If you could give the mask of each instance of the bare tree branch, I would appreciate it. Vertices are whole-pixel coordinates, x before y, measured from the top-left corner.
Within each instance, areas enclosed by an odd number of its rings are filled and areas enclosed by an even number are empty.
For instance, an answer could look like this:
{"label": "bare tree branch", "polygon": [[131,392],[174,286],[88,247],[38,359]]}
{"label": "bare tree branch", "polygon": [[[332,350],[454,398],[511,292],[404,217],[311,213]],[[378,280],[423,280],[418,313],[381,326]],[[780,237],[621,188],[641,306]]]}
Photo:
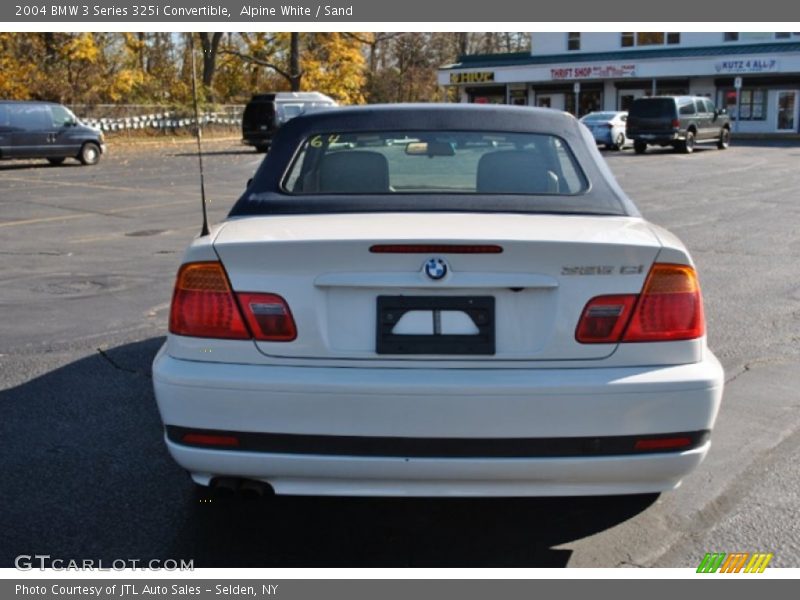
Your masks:
{"label": "bare tree branch", "polygon": [[[273,70],[288,81],[291,82],[292,76],[290,73],[273,63],[235,50],[224,49],[219,51],[220,54],[230,55],[235,56],[246,62],[259,65]],[[305,73],[301,72],[297,75],[301,76]]]}

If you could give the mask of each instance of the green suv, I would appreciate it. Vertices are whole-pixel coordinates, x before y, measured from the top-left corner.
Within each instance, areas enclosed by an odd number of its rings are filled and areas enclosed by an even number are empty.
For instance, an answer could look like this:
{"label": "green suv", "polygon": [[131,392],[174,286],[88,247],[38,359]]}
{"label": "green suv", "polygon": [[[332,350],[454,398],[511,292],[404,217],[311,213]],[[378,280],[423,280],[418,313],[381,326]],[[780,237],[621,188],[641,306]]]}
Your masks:
{"label": "green suv", "polygon": [[686,153],[691,153],[697,143],[715,143],[719,149],[726,149],[730,143],[730,119],[725,109],[717,109],[709,98],[694,96],[657,96],[636,99],[631,106],[626,124],[626,137],[633,140],[635,153],[641,154],[645,152],[648,145],[673,146],[676,150]]}

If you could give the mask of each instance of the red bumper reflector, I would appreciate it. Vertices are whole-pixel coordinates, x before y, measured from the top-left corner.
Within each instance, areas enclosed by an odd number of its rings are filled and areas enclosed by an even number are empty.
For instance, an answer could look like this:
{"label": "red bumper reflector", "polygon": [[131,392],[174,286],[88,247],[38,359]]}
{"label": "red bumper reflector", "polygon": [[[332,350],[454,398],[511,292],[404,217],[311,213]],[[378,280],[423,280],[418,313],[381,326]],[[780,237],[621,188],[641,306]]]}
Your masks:
{"label": "red bumper reflector", "polygon": [[686,437],[676,437],[672,438],[661,438],[641,439],[637,440],[634,446],[635,450],[665,450],[681,448],[690,446],[692,442],[690,438]]}
{"label": "red bumper reflector", "polygon": [[498,245],[475,245],[431,244],[386,244],[384,245],[374,245],[370,247],[370,253],[411,254],[445,253],[456,254],[498,254],[503,252],[503,248]]}
{"label": "red bumper reflector", "polygon": [[223,447],[239,447],[239,441],[237,437],[228,435],[201,434],[199,433],[188,433],[182,436],[182,441],[187,444]]}

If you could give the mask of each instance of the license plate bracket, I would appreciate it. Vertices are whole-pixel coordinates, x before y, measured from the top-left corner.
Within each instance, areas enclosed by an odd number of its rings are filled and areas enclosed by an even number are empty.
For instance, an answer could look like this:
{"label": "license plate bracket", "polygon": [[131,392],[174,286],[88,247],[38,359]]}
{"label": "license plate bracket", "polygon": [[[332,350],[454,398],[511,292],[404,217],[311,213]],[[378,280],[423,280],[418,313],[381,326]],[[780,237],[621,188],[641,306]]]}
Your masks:
{"label": "license plate bracket", "polygon": [[[489,296],[377,296],[376,354],[425,355],[495,355],[495,297]],[[392,333],[394,327],[407,311],[461,311],[469,316],[478,330],[478,334],[468,335],[439,334],[427,335],[401,335]]]}

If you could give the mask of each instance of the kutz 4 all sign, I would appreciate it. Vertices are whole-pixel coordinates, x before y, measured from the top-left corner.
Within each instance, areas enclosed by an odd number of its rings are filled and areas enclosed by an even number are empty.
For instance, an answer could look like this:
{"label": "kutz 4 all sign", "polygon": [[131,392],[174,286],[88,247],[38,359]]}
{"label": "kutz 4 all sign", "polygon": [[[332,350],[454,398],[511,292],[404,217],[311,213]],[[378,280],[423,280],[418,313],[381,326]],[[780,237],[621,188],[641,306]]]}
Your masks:
{"label": "kutz 4 all sign", "polygon": [[714,64],[715,71],[718,73],[753,73],[774,72],[778,70],[779,63],[777,59],[770,58],[764,59],[742,59],[721,61]]}
{"label": "kutz 4 all sign", "polygon": [[773,557],[773,553],[748,553],[706,553],[696,571],[698,573],[763,573],[766,568]]}

